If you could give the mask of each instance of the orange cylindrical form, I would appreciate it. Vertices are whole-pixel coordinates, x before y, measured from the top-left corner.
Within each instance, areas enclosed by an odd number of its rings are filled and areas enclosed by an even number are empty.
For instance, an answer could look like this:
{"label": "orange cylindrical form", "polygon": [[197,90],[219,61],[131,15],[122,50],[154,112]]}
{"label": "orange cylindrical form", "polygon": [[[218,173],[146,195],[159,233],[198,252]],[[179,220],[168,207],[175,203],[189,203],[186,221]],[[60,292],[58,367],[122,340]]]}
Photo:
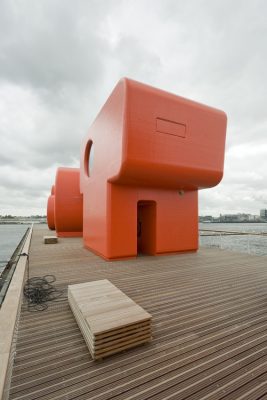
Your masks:
{"label": "orange cylindrical form", "polygon": [[83,205],[82,196],[80,192],[79,185],[80,174],[78,168],[62,168],[57,169],[55,184],[55,226],[58,237],[69,237],[82,236],[82,231],[83,221],[82,217],[83,211]]}
{"label": "orange cylindrical form", "polygon": [[138,252],[152,255],[173,252],[196,251],[198,247],[198,190],[215,186],[219,183],[223,175],[226,128],[226,116],[224,112],[125,78],[119,82],[106,102],[91,127],[84,141],[81,154],[80,185],[83,196],[83,237],[85,246],[107,259],[112,259],[136,256]]}
{"label": "orange cylindrical form", "polygon": [[55,213],[54,209],[55,201],[55,197],[54,195],[50,195],[48,198],[47,207],[47,223],[50,230],[55,230]]}

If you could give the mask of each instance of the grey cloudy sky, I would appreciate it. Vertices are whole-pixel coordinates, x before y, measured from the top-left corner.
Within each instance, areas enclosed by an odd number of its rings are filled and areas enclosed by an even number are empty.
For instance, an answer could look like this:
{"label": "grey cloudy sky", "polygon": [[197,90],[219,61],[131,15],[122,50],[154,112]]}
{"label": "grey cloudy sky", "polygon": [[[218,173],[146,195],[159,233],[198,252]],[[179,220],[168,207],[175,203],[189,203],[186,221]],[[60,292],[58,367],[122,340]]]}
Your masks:
{"label": "grey cloudy sky", "polygon": [[228,116],[227,146],[224,179],[216,188],[200,191],[200,214],[212,214],[242,212],[258,214],[260,208],[267,208],[267,2],[263,0],[50,0],[0,0],[0,214],[45,214],[47,197],[58,166],[79,166],[80,143],[101,106],[119,79],[126,76],[224,110]]}

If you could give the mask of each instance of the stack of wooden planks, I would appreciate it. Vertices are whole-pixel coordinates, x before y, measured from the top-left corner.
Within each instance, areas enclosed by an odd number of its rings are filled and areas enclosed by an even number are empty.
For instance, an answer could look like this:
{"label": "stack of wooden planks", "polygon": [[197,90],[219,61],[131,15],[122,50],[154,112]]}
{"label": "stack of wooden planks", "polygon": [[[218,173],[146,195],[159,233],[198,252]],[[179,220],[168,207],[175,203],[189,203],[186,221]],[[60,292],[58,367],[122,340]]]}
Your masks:
{"label": "stack of wooden planks", "polygon": [[54,244],[58,242],[58,240],[57,236],[44,236],[43,239],[44,244]]}
{"label": "stack of wooden planks", "polygon": [[68,298],[70,306],[86,342],[93,359],[100,359],[146,342],[151,341],[151,315],[144,310],[109,281],[107,279],[68,286]]}

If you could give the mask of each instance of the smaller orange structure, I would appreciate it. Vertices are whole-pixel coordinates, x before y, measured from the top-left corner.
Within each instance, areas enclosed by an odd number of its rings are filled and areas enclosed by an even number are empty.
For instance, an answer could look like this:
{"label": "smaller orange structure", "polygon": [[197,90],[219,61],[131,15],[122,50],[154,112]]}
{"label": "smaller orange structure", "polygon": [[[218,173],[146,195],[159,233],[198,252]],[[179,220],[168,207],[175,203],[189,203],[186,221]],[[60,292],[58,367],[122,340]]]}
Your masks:
{"label": "smaller orange structure", "polygon": [[54,184],[51,189],[51,194],[48,198],[47,205],[47,223],[50,230],[55,230],[55,209],[54,211],[55,203],[55,199],[54,192],[55,194],[55,189]]}
{"label": "smaller orange structure", "polygon": [[[67,168],[59,167],[56,174],[54,193],[55,227],[58,237],[71,237],[82,236],[83,224],[82,218],[83,212],[83,205],[82,196],[80,193],[79,185],[80,173],[78,168]],[[49,203],[53,203],[51,199]]]}

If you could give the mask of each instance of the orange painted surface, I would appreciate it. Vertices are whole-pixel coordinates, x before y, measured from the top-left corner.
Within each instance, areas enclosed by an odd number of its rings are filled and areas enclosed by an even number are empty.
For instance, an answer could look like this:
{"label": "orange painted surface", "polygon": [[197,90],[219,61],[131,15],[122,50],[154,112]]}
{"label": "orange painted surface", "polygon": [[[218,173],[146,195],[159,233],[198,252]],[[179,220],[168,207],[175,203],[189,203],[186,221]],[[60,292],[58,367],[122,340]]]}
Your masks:
{"label": "orange painted surface", "polygon": [[83,225],[82,216],[83,209],[82,208],[83,201],[80,193],[79,184],[80,174],[78,168],[58,168],[56,175],[55,186],[55,226],[58,237],[69,237],[82,236]]}
{"label": "orange painted surface", "polygon": [[198,247],[198,190],[214,186],[219,183],[223,175],[226,123],[226,114],[221,111],[148,86],[128,79],[122,79],[115,88],[92,125],[83,144],[81,158],[80,186],[84,201],[83,216],[83,231],[84,245],[106,259],[110,259],[136,256],[138,252],[149,254],[157,254],[184,251],[195,251]]}
{"label": "orange painted surface", "polygon": [[50,230],[55,230],[55,215],[54,208],[55,200],[55,196],[51,194],[48,198],[47,207],[47,223]]}

